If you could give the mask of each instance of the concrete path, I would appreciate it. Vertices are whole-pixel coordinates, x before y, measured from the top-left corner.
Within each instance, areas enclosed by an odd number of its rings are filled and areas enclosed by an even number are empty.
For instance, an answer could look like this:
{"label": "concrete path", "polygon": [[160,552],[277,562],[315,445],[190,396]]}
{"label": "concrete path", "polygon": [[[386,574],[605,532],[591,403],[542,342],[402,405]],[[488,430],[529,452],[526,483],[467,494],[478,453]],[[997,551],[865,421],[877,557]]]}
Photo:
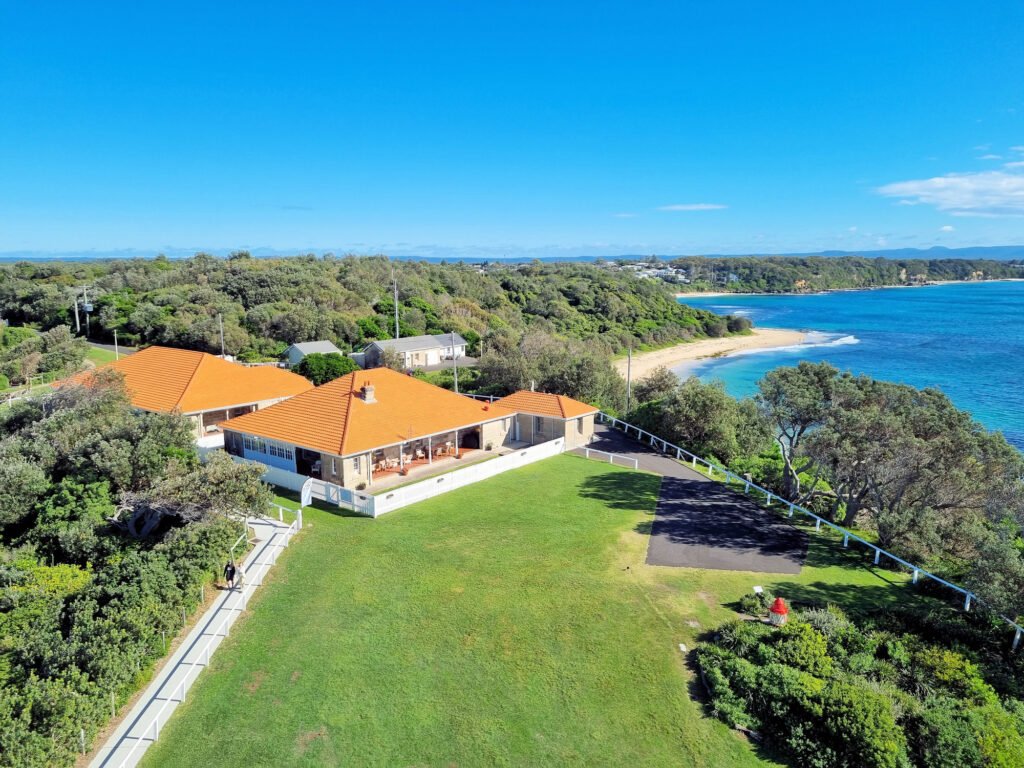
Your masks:
{"label": "concrete path", "polygon": [[278,521],[263,519],[249,523],[256,541],[242,565],[244,576],[241,588],[222,592],[163,667],[90,764],[90,768],[117,768],[135,766],[141,759],[145,751],[153,742],[201,671],[208,665],[211,655],[221,642],[281,552],[288,544],[296,529]]}
{"label": "concrete path", "polygon": [[792,574],[800,573],[806,555],[808,538],[806,533],[782,520],[741,494],[640,442],[604,425],[597,425],[594,441],[588,447],[637,459],[638,468],[663,476],[655,518],[652,524],[646,562],[653,565]]}

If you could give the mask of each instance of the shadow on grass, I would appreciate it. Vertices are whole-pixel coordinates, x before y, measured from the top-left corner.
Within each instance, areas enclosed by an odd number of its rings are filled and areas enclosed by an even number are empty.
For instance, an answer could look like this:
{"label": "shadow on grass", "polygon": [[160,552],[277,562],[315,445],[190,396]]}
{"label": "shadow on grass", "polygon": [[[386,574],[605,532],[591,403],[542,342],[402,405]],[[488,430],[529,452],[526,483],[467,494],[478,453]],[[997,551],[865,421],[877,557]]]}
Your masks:
{"label": "shadow on grass", "polygon": [[[337,517],[366,519],[371,520],[369,516],[357,513],[351,510],[333,505],[321,500],[315,499],[308,505],[304,508],[313,508]],[[299,492],[278,486],[274,486],[275,491],[275,495],[292,503],[291,507],[293,511],[299,507],[301,499]]]}
{"label": "shadow on grass", "polygon": [[831,603],[841,606],[847,613],[863,615],[880,608],[901,606],[919,599],[911,587],[889,584],[865,585],[841,584],[819,581],[808,584],[801,584],[790,582],[780,582],[765,586],[775,595],[783,597],[790,605],[800,609],[813,608],[823,608]]}
{"label": "shadow on grass", "polygon": [[589,477],[580,484],[580,496],[605,502],[610,508],[635,510],[642,509],[652,516],[658,500],[660,480],[657,476],[632,472],[617,472]]}

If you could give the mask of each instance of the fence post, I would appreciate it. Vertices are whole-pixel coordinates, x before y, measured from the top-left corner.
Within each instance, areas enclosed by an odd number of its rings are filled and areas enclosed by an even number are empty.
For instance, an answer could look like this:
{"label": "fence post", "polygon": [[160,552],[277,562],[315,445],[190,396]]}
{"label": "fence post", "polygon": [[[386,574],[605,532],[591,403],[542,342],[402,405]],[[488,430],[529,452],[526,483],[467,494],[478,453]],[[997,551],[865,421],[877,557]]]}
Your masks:
{"label": "fence post", "polygon": [[767,506],[771,506],[772,503],[774,498],[773,494],[769,492],[766,492],[766,500],[765,502]]}
{"label": "fence post", "polygon": [[913,574],[913,584],[917,584],[919,572],[918,569],[914,569]]}
{"label": "fence post", "polygon": [[816,532],[820,531],[821,518],[816,518],[816,522],[815,529]]}
{"label": "fence post", "polygon": [[676,452],[676,456],[677,460],[681,460],[681,449],[677,447]]}
{"label": "fence post", "polygon": [[1011,650],[1016,650],[1019,644],[1021,636],[1021,629],[1017,628],[1015,632],[1014,638],[1012,644]]}
{"label": "fence post", "polygon": [[789,515],[788,515],[791,519],[793,516],[795,507],[793,502],[789,502]]}
{"label": "fence post", "polygon": [[80,730],[80,738],[82,754],[86,754],[86,744],[85,739],[84,728]]}
{"label": "fence post", "polygon": [[692,459],[692,466],[695,470],[696,466],[696,459],[695,455]]}
{"label": "fence post", "polygon": [[971,594],[967,592],[965,600],[964,610],[969,612],[971,604]]}
{"label": "fence post", "polygon": [[[844,533],[844,539],[843,546],[846,547],[848,546],[849,535],[848,533]],[[916,571],[915,573],[915,582],[916,580]]]}
{"label": "fence post", "polygon": [[874,564],[879,564],[881,551],[880,549],[876,547],[876,551],[874,560]]}

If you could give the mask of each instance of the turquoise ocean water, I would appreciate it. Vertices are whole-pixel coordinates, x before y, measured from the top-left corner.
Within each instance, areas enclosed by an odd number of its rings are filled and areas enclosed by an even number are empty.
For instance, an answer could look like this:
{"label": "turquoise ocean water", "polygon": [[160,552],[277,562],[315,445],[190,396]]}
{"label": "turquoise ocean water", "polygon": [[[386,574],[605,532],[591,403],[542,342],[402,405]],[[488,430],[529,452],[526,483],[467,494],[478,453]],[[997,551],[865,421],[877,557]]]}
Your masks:
{"label": "turquoise ocean water", "polygon": [[683,303],[721,313],[749,316],[758,326],[806,330],[809,336],[805,344],[771,350],[757,350],[732,357],[687,364],[673,370],[682,375],[693,372],[703,379],[721,378],[733,396],[753,394],[756,380],[768,370],[781,365],[795,365],[799,360],[828,361],[838,368],[919,387],[938,387],[959,407],[968,410],[989,429],[1001,429],[1009,441],[1024,451],[1024,282],[991,282],[839,292],[811,295],[734,296],[684,299]]}

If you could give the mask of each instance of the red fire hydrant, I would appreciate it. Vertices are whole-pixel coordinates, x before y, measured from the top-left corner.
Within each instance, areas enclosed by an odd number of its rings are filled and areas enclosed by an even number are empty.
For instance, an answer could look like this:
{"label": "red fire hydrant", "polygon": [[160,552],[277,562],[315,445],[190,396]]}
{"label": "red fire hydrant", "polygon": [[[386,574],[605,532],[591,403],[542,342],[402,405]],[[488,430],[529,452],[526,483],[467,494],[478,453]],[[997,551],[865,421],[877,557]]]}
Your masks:
{"label": "red fire hydrant", "polygon": [[774,626],[782,626],[786,624],[789,610],[786,604],[782,598],[778,597],[771,606],[769,610],[769,615],[770,623]]}

